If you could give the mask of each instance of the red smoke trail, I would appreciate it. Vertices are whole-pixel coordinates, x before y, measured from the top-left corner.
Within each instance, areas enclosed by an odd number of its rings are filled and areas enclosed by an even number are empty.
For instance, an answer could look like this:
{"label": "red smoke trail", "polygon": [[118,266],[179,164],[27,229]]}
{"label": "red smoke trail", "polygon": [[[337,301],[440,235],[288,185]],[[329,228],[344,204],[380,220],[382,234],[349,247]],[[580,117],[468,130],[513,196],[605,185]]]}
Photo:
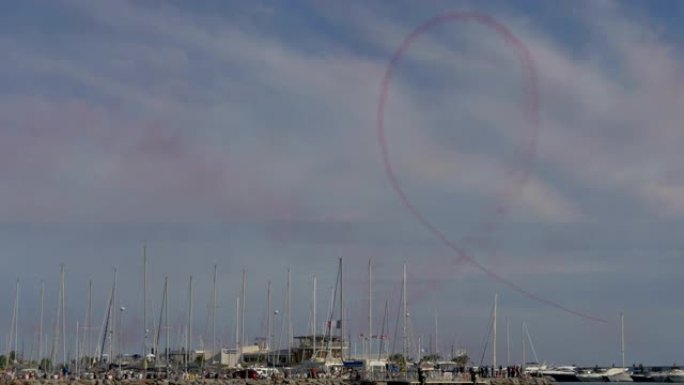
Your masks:
{"label": "red smoke trail", "polygon": [[[556,302],[533,293],[480,264],[461,247],[451,240],[436,226],[418,210],[404,192],[399,183],[390,161],[384,126],[385,106],[388,96],[391,78],[400,60],[416,38],[436,26],[448,22],[476,22],[492,30],[516,51],[526,76],[525,88],[526,102],[525,117],[533,132],[528,142],[516,149],[515,154],[529,167],[522,167],[517,185],[521,187],[530,175],[530,167],[535,155],[537,134],[539,129],[539,104],[537,76],[532,57],[526,46],[504,25],[490,16],[478,13],[450,11],[437,15],[418,26],[405,38],[393,56],[387,67],[382,81],[377,111],[377,131],[384,167],[392,187],[408,211],[426,228],[457,255],[456,259],[451,259],[454,264],[463,261],[468,262],[491,278],[535,301],[586,319],[602,322],[608,322],[603,319],[571,309]],[[495,208],[495,212],[491,220],[485,221],[484,228],[490,231],[494,229],[494,222],[496,218],[504,215],[509,208],[505,203],[511,199],[503,199]],[[513,194],[511,188],[505,198]]]}

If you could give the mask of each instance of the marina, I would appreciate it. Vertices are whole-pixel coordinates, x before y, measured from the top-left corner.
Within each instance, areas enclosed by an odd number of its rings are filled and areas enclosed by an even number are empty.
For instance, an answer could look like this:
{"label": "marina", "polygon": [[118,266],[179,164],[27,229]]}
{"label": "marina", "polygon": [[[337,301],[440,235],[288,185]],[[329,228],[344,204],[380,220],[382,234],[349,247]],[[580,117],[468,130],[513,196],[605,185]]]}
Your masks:
{"label": "marina", "polygon": [[[315,275],[311,282],[311,313],[310,334],[293,336],[290,289],[292,285],[288,268],[285,294],[284,317],[280,317],[281,333],[274,332],[279,311],[273,309],[270,280],[267,287],[266,316],[266,336],[247,341],[245,316],[247,281],[247,272],[243,270],[240,288],[235,302],[234,347],[222,346],[215,336],[221,326],[216,319],[218,267],[213,268],[210,304],[207,313],[212,343],[205,344],[200,336],[200,349],[193,338],[194,284],[192,275],[188,279],[186,308],[182,343],[173,345],[170,339],[168,277],[164,278],[161,299],[156,310],[145,301],[142,317],[140,351],[132,354],[122,343],[120,330],[126,308],[121,305],[117,294],[118,270],[114,269],[101,327],[94,334],[93,319],[93,281],[88,282],[87,300],[88,306],[85,318],[77,321],[75,333],[68,333],[66,328],[65,283],[65,267],[60,265],[57,304],[51,341],[44,333],[44,284],[40,283],[40,329],[37,354],[28,356],[19,349],[20,285],[16,281],[10,331],[7,339],[6,354],[0,357],[3,378],[7,380],[107,380],[126,381],[149,380],[178,381],[243,379],[253,381],[332,384],[336,381],[383,385],[516,384],[545,384],[556,382],[684,382],[684,372],[677,367],[665,368],[624,367],[624,318],[621,314],[623,367],[614,368],[563,366],[551,367],[541,364],[497,365],[497,348],[490,349],[491,364],[476,364],[465,350],[452,351],[449,357],[427,352],[409,333],[410,316],[408,300],[407,266],[403,266],[399,304],[403,316],[393,320],[402,331],[391,340],[388,336],[390,321],[387,301],[380,321],[372,315],[380,310],[373,307],[373,260],[369,259],[367,269],[368,298],[367,331],[361,353],[351,346],[345,319],[343,266],[340,258],[328,309],[322,322],[316,321],[316,301],[318,280]],[[489,334],[493,348],[497,346],[498,295],[494,295]],[[142,285],[144,298],[148,298],[148,249],[145,243],[142,253]],[[528,346],[538,360],[527,326],[523,322],[523,357]],[[434,319],[434,346],[439,345],[437,315]],[[509,330],[506,326],[507,347]]]}

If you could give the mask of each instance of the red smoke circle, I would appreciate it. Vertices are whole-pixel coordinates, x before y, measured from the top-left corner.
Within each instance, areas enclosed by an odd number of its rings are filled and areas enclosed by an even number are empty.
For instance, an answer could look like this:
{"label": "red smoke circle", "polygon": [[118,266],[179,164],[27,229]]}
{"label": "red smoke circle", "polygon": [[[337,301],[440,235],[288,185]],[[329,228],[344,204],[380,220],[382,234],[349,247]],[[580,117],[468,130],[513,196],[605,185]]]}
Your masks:
{"label": "red smoke circle", "polygon": [[384,168],[392,188],[404,206],[417,221],[449,248],[456,253],[452,262],[468,262],[491,278],[507,286],[513,290],[537,302],[551,306],[577,316],[596,321],[607,322],[599,318],[568,308],[556,302],[533,293],[525,289],[484,266],[467,253],[463,247],[451,240],[414,205],[402,188],[390,160],[385,130],[385,105],[388,98],[392,77],[399,62],[416,38],[438,25],[453,22],[475,22],[492,30],[508,45],[512,47],[517,55],[524,73],[525,108],[524,113],[530,134],[522,144],[515,149],[515,156],[520,159],[522,166],[509,171],[515,181],[495,208],[493,216],[485,221],[484,227],[490,231],[495,227],[496,220],[507,213],[512,196],[522,187],[529,177],[536,152],[537,138],[539,130],[539,99],[537,74],[532,56],[526,45],[509,30],[506,26],[489,15],[473,12],[449,11],[438,15],[422,23],[407,35],[395,52],[386,68],[381,85],[377,109],[377,133]]}

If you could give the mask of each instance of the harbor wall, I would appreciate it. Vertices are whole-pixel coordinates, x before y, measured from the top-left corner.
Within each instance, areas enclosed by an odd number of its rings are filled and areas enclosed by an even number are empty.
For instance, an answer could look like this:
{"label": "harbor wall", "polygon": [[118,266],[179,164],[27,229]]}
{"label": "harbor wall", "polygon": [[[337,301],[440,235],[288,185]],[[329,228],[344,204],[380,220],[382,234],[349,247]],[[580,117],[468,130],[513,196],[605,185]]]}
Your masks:
{"label": "harbor wall", "polygon": [[[334,378],[332,379],[285,379],[273,380],[229,379],[205,379],[172,381],[158,380],[57,380],[15,380],[4,379],[0,380],[0,385],[387,385],[387,382],[372,382],[354,381]],[[533,378],[508,378],[482,379],[477,381],[477,385],[550,385],[554,382],[541,378]],[[426,385],[460,385],[473,384],[470,382],[443,382],[437,383],[427,382]],[[419,385],[419,382],[403,382],[404,385]]]}

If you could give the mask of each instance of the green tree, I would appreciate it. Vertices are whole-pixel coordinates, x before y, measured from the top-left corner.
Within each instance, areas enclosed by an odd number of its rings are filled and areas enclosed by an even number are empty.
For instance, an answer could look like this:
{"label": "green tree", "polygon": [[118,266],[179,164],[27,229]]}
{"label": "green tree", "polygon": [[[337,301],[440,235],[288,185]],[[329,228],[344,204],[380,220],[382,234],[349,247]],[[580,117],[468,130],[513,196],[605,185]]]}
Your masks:
{"label": "green tree", "polygon": [[429,362],[437,362],[441,360],[442,358],[440,354],[434,353],[433,354],[429,354],[422,357],[422,361]]}
{"label": "green tree", "polygon": [[7,357],[4,355],[0,355],[0,367],[1,369],[5,369],[7,365]]}
{"label": "green tree", "polygon": [[397,365],[401,371],[405,371],[407,366],[407,361],[403,354],[397,353],[398,354],[394,354],[389,357],[389,361]]}
{"label": "green tree", "polygon": [[49,370],[52,368],[52,364],[49,358],[44,358],[40,360],[39,368],[42,370]]}
{"label": "green tree", "polygon": [[468,353],[461,353],[452,359],[452,362],[456,363],[459,367],[465,367],[470,361],[470,357],[466,354]]}

